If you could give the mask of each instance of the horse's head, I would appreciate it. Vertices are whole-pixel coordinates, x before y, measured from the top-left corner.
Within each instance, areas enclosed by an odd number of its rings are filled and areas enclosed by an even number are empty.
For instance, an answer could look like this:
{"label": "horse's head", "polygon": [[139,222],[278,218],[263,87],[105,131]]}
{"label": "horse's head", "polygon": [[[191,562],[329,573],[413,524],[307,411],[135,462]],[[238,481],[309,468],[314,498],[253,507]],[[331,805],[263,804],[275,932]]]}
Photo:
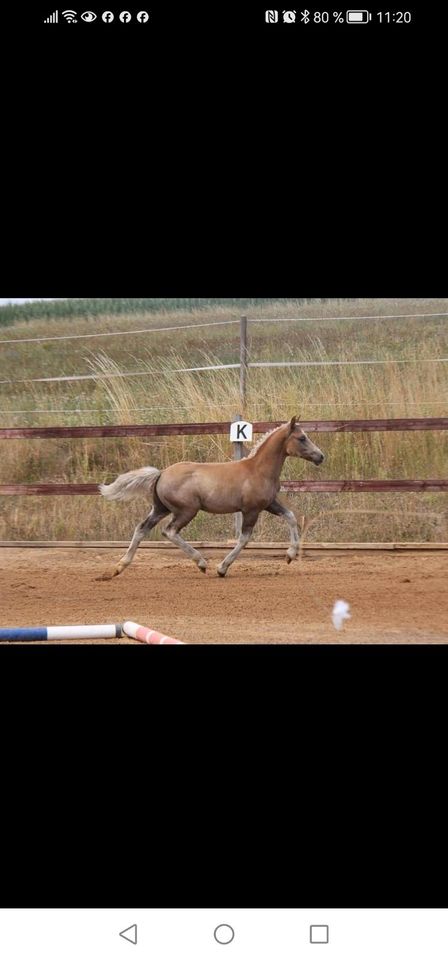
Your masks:
{"label": "horse's head", "polygon": [[298,422],[298,418],[293,417],[288,425],[285,450],[287,456],[299,457],[312,462],[316,465],[320,465],[324,459],[324,455],[320,449],[313,443],[302,429]]}

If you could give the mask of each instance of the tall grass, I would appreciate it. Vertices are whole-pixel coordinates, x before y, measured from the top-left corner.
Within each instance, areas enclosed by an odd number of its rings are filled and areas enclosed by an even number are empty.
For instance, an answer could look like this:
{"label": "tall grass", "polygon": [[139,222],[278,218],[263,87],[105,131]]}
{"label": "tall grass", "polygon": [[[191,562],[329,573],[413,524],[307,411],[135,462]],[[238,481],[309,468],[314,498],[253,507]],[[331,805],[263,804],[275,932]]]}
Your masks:
{"label": "tall grass", "polygon": [[[445,311],[446,301],[357,301],[319,304],[276,303],[253,309],[253,315],[302,317],[301,323],[249,325],[251,359],[296,360],[408,359],[414,362],[369,366],[323,366],[296,368],[251,368],[246,409],[240,407],[238,370],[173,374],[175,368],[238,360],[238,327],[230,326],[98,341],[104,348],[68,346],[66,342],[13,346],[14,358],[0,350],[0,379],[42,374],[42,364],[54,374],[66,373],[69,366],[92,375],[93,380],[60,384],[22,384],[0,389],[1,419],[6,424],[56,424],[192,422],[230,420],[237,412],[252,420],[279,420],[298,413],[303,419],[366,418],[446,415],[448,396],[447,364],[425,362],[448,355],[447,325],[444,318],[359,321],[357,315]],[[96,482],[112,480],[118,473],[147,463],[161,468],[180,460],[226,460],[233,454],[226,436],[91,440],[3,441],[0,482]],[[297,512],[314,518],[309,535],[312,540],[447,540],[448,494],[283,494]],[[313,435],[327,456],[320,470],[302,460],[286,460],[283,478],[433,478],[446,476],[448,445],[446,431],[324,434]],[[0,538],[126,539],[146,509],[143,500],[124,505],[108,504],[98,498],[26,498],[0,497]],[[233,536],[233,518],[199,514],[186,531],[191,538],[225,538]],[[146,316],[146,325],[174,324],[236,317],[233,308],[222,307],[190,314],[183,311]],[[255,533],[258,539],[287,539],[282,521],[262,514]],[[36,319],[27,335],[62,335],[67,328],[66,317],[47,325]],[[122,315],[119,319],[100,317],[94,328],[122,329],[125,322],[135,326],[135,316]],[[134,378],[106,377],[126,369],[138,369],[144,376]],[[74,334],[86,330],[87,316],[69,325]],[[13,334],[25,336],[23,324],[16,325]]]}

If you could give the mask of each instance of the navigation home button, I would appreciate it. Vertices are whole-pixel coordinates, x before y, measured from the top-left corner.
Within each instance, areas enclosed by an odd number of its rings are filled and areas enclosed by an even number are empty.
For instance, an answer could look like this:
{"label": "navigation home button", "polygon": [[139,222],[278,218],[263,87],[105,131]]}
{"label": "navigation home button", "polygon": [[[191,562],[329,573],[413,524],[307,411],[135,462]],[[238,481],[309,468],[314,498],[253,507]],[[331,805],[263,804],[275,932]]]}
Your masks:
{"label": "navigation home button", "polygon": [[234,938],[235,934],[233,928],[228,924],[221,924],[215,928],[214,932],[214,936],[216,941],[221,944],[227,944],[231,942]]}
{"label": "navigation home button", "polygon": [[137,924],[134,924],[119,933],[119,935],[136,946],[137,942]]}

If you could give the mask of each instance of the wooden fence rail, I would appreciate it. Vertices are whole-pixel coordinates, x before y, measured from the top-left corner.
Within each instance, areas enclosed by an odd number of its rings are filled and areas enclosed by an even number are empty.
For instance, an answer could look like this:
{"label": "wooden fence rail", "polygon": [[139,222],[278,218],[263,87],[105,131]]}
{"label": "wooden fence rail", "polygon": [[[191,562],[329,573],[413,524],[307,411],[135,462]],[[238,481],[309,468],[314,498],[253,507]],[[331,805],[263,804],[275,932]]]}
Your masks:
{"label": "wooden fence rail", "polygon": [[[204,435],[230,434],[230,422],[127,425],[105,425],[62,427],[17,427],[0,428],[0,439],[30,439],[116,437],[125,436],[134,437]],[[354,420],[300,420],[301,425],[305,431],[328,432],[414,431],[425,430],[448,430],[448,416],[434,418],[409,418]],[[284,423],[284,421],[259,421],[253,423],[254,433],[262,434]]]}
{"label": "wooden fence rail", "polygon": [[[198,423],[57,427],[0,428],[0,439],[19,439],[82,438],[132,436],[137,437],[229,434],[230,422]],[[407,491],[419,492],[448,490],[448,479],[405,480],[367,479],[363,480],[306,480],[283,481],[281,492],[313,492],[317,493]],[[391,419],[357,420],[329,420],[301,421],[303,429],[320,432],[448,430],[448,418],[396,418]],[[0,484],[0,495],[99,495],[97,483],[32,483],[28,484]],[[285,421],[258,421],[253,424],[254,433],[264,433],[280,425]]]}
{"label": "wooden fence rail", "polygon": [[[448,490],[448,479],[407,480],[403,479],[391,480],[367,479],[369,480],[329,480],[283,481],[280,492],[307,492],[322,493],[353,492],[404,492],[436,492]],[[95,495],[99,494],[98,485],[94,483],[35,483],[33,484],[0,484],[0,495]]]}

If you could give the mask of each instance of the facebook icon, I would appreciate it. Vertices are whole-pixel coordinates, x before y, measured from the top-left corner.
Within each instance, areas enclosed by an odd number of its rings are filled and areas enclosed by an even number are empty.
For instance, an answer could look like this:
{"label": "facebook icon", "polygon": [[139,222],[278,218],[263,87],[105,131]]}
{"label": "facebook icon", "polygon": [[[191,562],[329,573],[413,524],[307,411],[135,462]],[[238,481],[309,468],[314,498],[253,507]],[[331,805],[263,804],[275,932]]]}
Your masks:
{"label": "facebook icon", "polygon": [[113,12],[109,11],[105,11],[102,15],[102,20],[107,23],[111,23],[114,19],[114,15]]}

